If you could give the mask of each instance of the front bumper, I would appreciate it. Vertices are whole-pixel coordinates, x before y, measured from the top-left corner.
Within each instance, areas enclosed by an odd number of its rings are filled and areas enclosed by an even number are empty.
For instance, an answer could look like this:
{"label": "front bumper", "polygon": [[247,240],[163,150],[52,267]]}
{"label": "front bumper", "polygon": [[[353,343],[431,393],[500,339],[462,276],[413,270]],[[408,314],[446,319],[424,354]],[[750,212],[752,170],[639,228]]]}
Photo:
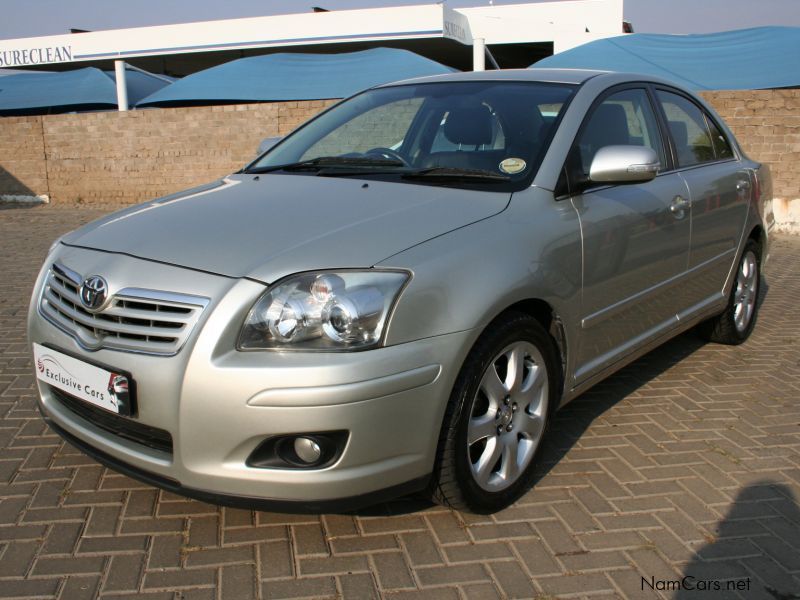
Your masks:
{"label": "front bumper", "polygon": [[[237,352],[234,345],[246,313],[265,288],[256,282],[193,272],[123,256],[74,248],[61,248],[57,259],[81,274],[102,273],[112,284],[195,294],[211,299],[182,350],[174,356],[156,356],[105,349],[88,352],[66,333],[43,318],[36,307],[43,276],[38,280],[29,316],[29,340],[92,361],[128,371],[136,383],[137,422],[167,431],[174,441],[171,454],[111,433],[64,405],[47,385],[39,382],[40,409],[54,430],[89,454],[113,468],[175,492],[223,504],[269,506],[286,509],[286,503],[301,502],[306,509],[363,504],[423,487],[432,471],[443,415],[454,379],[472,340],[468,331],[368,351],[351,353]],[[336,430],[349,431],[348,441],[336,463],[321,469],[262,468],[247,466],[246,459],[268,436]]]}
{"label": "front bumper", "polygon": [[186,487],[177,481],[139,469],[95,448],[58,426],[49,418],[44,415],[44,420],[51,429],[72,445],[100,463],[130,477],[173,493],[210,503],[237,508],[290,513],[313,513],[350,511],[423,490],[430,484],[431,474],[400,484],[356,496],[326,500],[300,501],[241,496]]}

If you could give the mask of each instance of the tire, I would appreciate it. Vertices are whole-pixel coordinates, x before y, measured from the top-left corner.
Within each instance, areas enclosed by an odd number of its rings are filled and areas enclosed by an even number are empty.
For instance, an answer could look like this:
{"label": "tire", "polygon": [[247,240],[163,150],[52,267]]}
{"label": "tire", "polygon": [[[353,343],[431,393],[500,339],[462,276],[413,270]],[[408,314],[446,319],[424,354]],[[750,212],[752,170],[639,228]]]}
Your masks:
{"label": "tire", "polygon": [[730,345],[737,345],[743,343],[750,335],[756,323],[758,308],[758,297],[760,289],[760,274],[761,254],[760,245],[751,239],[746,243],[736,270],[734,283],[725,310],[717,316],[701,324],[699,330],[702,336],[709,341]]}
{"label": "tire", "polygon": [[527,314],[514,312],[501,316],[487,328],[470,352],[461,369],[454,385],[445,415],[438,446],[432,495],[434,501],[455,509],[487,514],[507,507],[528,490],[532,483],[534,472],[534,459],[545,433],[551,410],[556,404],[560,387],[557,354],[553,340],[537,321]]}

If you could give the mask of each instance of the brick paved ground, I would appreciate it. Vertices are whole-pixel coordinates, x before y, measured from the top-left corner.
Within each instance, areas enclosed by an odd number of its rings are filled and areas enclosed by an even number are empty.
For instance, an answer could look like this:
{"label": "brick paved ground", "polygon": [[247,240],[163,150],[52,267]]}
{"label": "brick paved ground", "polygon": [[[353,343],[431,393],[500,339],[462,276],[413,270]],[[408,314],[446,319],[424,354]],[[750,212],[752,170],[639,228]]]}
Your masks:
{"label": "brick paved ground", "polygon": [[161,492],[98,466],[49,432],[37,415],[30,359],[23,321],[35,273],[52,238],[98,213],[41,208],[0,210],[0,574],[0,597],[87,598],[254,598],[299,597],[394,598],[597,597],[706,599],[716,595],[703,592],[656,592],[642,588],[642,577],[673,581],[686,573],[697,580],[750,578],[750,587],[739,598],[800,599],[800,310],[800,238],[778,238],[768,276],[769,288],[753,339],[740,348],[705,345],[688,333],[635,363],[573,403],[559,415],[540,467],[541,481],[515,506],[491,517],[475,517],[406,499],[352,515],[295,516],[222,509]]}

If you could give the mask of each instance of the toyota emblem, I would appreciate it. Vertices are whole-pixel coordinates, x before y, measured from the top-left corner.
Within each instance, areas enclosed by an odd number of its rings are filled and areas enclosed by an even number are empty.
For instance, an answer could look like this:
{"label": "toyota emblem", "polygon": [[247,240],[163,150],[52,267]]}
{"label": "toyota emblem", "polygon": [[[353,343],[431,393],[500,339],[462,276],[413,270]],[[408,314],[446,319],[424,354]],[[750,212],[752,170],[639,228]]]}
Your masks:
{"label": "toyota emblem", "polygon": [[86,278],[80,288],[80,298],[83,305],[90,310],[97,310],[105,303],[108,293],[108,286],[106,281],[100,276],[95,275]]}

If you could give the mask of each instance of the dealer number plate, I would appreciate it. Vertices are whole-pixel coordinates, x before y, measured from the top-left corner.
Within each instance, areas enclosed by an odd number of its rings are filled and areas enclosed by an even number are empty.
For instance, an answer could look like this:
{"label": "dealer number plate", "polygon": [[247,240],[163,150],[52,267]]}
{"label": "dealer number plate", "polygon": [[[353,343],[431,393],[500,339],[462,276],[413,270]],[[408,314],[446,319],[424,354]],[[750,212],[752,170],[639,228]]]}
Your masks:
{"label": "dealer number plate", "polygon": [[39,380],[98,407],[118,414],[129,415],[131,406],[129,392],[130,381],[126,375],[98,367],[38,344],[33,345],[36,375]]}

